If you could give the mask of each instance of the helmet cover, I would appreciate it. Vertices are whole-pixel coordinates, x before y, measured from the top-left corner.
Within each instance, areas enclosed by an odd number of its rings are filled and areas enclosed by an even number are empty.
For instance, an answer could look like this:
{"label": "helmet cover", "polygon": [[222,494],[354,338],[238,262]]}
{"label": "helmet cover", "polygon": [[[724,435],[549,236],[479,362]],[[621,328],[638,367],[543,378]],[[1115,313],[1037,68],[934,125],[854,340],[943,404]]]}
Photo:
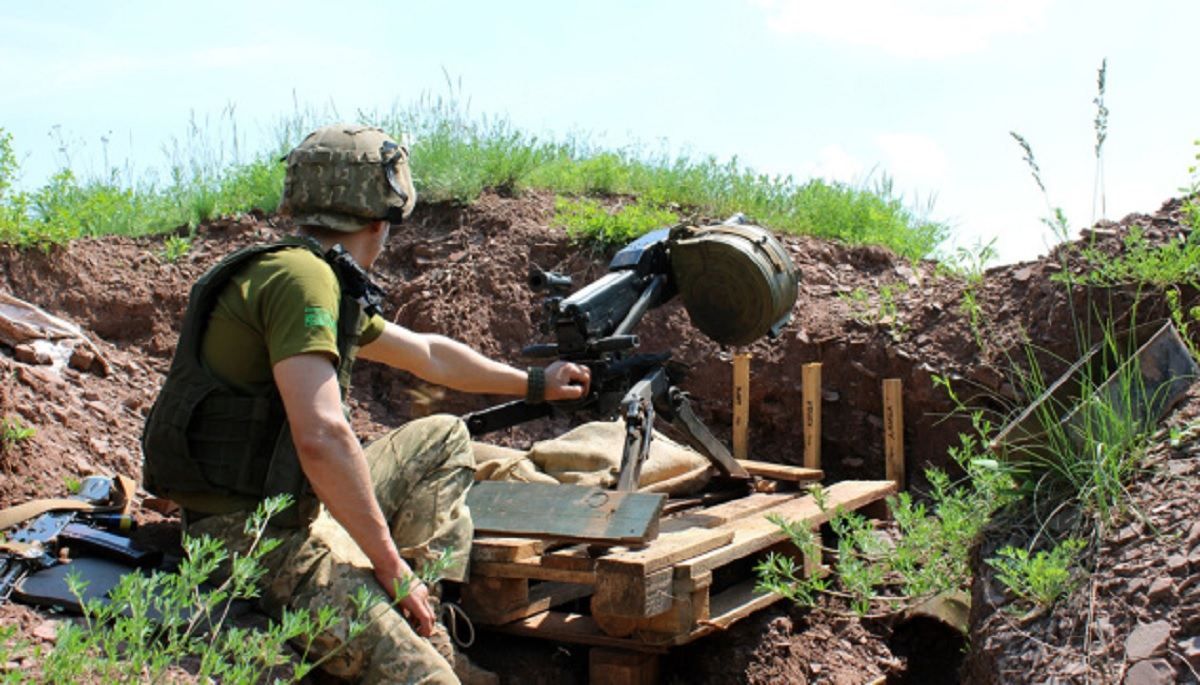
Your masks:
{"label": "helmet cover", "polygon": [[416,198],[408,162],[409,156],[407,148],[397,143],[380,128],[357,125],[337,124],[316,129],[286,156],[286,175],[279,211],[292,217],[296,224],[320,226],[343,232],[356,232],[372,221],[383,220],[399,223],[411,214]]}

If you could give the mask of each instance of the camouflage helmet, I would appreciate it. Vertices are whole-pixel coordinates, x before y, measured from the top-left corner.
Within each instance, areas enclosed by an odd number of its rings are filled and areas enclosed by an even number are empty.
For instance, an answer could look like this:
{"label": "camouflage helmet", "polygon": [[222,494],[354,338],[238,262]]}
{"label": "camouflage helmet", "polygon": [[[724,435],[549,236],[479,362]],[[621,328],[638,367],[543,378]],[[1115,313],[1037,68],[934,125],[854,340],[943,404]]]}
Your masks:
{"label": "camouflage helmet", "polygon": [[296,224],[320,226],[343,232],[352,232],[362,229],[369,221],[384,220],[399,223],[411,213],[416,198],[408,163],[408,149],[397,143],[379,128],[344,124],[336,124],[316,129],[286,156],[286,176],[279,211],[292,217]]}

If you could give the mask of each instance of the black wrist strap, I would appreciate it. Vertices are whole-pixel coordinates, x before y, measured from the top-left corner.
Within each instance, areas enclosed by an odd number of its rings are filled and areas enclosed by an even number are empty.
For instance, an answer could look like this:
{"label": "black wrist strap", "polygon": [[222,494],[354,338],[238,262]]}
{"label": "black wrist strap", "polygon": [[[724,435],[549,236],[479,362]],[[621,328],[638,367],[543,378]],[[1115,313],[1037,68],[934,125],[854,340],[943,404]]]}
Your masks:
{"label": "black wrist strap", "polygon": [[541,367],[529,367],[527,370],[527,389],[525,401],[531,404],[537,404],[545,402],[545,370]]}

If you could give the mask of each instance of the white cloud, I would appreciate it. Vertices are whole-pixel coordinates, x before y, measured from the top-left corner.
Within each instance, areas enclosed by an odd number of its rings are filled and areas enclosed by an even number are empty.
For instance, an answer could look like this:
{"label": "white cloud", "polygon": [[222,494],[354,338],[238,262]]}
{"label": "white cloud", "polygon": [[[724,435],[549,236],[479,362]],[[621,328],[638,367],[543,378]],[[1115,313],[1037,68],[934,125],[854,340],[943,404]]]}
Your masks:
{"label": "white cloud", "polygon": [[912,133],[886,133],[877,136],[876,143],[883,152],[884,156],[883,168],[905,187],[919,186],[936,188],[942,185],[948,178],[949,164],[948,158],[941,145],[928,136]]}
{"label": "white cloud", "polygon": [[750,0],[751,4],[765,10],[769,28],[780,33],[813,35],[830,41],[875,48],[900,57],[936,59],[982,51],[997,36],[1035,32],[1045,26],[1045,13],[1052,0]]}
{"label": "white cloud", "polygon": [[865,167],[863,163],[839,145],[829,144],[820,149],[815,163],[802,170],[802,176],[821,178],[827,181],[854,184],[862,179]]}

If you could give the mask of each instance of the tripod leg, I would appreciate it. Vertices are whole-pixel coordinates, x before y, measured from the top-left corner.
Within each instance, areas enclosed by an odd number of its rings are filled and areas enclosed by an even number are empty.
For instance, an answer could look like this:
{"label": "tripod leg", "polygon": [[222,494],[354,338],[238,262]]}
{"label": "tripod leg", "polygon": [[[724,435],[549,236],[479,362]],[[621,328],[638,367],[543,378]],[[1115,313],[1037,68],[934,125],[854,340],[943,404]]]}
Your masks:
{"label": "tripod leg", "polygon": [[688,395],[678,388],[673,386],[668,390],[671,409],[671,423],[679,429],[690,446],[709,458],[713,465],[726,477],[749,480],[751,476],[733,457],[693,412]]}
{"label": "tripod leg", "polygon": [[621,401],[622,413],[626,426],[626,434],[617,486],[616,490],[631,492],[637,490],[642,466],[648,455],[653,433],[653,424],[655,416],[653,401],[653,387],[656,379],[653,375],[635,384]]}

